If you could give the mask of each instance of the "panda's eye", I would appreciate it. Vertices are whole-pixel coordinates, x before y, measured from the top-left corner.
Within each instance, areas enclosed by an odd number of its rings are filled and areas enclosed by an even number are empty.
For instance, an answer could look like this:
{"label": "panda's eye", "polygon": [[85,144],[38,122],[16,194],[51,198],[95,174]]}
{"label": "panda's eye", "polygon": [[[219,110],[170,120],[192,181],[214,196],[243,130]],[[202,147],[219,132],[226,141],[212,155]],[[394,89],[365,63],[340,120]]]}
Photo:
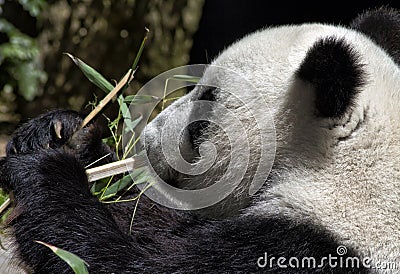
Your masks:
{"label": "panda's eye", "polygon": [[[206,139],[206,133],[211,123],[211,122],[203,119],[197,120],[189,124],[187,128],[189,137],[191,143],[193,148],[197,150],[200,143]],[[219,89],[215,87],[209,86],[199,86],[196,95],[193,99],[196,101],[206,101],[213,102],[217,100],[217,96]],[[195,114],[201,113],[202,118],[207,117],[212,114],[211,113],[213,109],[213,104],[204,104],[198,105],[192,109],[192,115],[197,115]]]}
{"label": "panda's eye", "polygon": [[339,135],[338,140],[340,141],[344,141],[352,137],[358,131],[359,131],[365,122],[367,118],[367,115],[368,109],[364,109],[363,111],[354,111],[343,125],[335,125],[335,127],[338,131]]}
{"label": "panda's eye", "polygon": [[200,92],[198,99],[198,100],[215,101],[216,101],[217,97],[218,89],[215,87],[208,87],[206,88]]}
{"label": "panda's eye", "polygon": [[204,133],[205,130],[209,127],[210,123],[209,121],[204,120],[200,120],[198,121],[192,122],[188,127],[189,137],[193,147],[196,148],[197,148],[201,139],[201,137]]}

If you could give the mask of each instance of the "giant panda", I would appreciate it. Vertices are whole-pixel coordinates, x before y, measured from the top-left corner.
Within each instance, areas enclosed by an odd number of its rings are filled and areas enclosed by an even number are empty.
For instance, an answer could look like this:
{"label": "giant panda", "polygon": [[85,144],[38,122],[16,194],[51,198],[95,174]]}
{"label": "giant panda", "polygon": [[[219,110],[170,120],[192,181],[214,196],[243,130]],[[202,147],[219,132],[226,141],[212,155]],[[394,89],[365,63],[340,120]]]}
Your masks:
{"label": "giant panda", "polygon": [[[228,172],[227,184],[245,167],[238,183],[224,199],[207,207],[189,211],[164,207],[143,196],[134,222],[132,235],[126,232],[133,204],[104,205],[90,194],[84,167],[96,154],[109,153],[109,148],[102,143],[95,123],[81,129],[82,116],[72,111],[57,110],[33,119],[16,131],[7,147],[7,156],[0,161],[1,186],[14,192],[15,208],[10,221],[17,248],[16,254],[22,263],[35,273],[72,273],[66,263],[36,241],[42,241],[74,253],[88,263],[90,273],[188,273],[192,272],[353,273],[398,273],[400,265],[400,87],[400,14],[397,10],[383,8],[363,13],[348,27],[319,24],[290,25],[263,29],[241,39],[222,52],[205,72],[197,87],[165,109],[144,130],[145,148],[150,164],[164,181],[175,187],[192,190],[207,188]],[[209,166],[204,173],[186,175],[173,169],[165,157],[161,142],[163,130],[177,134],[180,153],[185,161],[195,166]],[[262,154],[261,147],[266,139],[268,152],[275,151],[271,165],[262,165],[261,176],[264,184],[255,194],[249,195]],[[224,71],[231,71],[245,78],[260,92],[269,107],[265,109],[257,108],[258,93]],[[234,122],[228,130],[234,137],[229,139],[223,125],[231,125],[232,115],[212,109],[217,104],[234,113],[243,126],[239,128]],[[180,122],[202,113],[207,113],[183,128]],[[197,101],[213,102],[207,108],[195,107]],[[269,123],[264,135],[260,133],[259,121]],[[237,96],[239,91],[250,104],[243,106]],[[239,161],[228,156],[237,147]],[[242,145],[251,152],[242,159]],[[245,132],[246,142],[233,142],[241,137]],[[236,161],[233,169],[229,169],[229,161]],[[208,152],[218,153],[211,161]],[[105,162],[115,160],[112,155]],[[222,72],[214,67],[225,67]]]}

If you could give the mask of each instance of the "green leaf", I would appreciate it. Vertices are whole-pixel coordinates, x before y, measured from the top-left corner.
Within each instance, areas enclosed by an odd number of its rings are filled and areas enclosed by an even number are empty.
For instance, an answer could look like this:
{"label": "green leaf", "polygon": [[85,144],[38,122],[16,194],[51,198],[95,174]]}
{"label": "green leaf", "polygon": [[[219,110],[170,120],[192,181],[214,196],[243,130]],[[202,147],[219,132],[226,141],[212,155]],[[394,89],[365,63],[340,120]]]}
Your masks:
{"label": "green leaf", "polygon": [[89,273],[87,269],[88,264],[83,260],[74,254],[72,253],[56,247],[52,245],[40,241],[36,241],[36,242],[45,246],[49,248],[58,256],[68,264],[76,274],[87,274]]}
{"label": "green leaf", "polygon": [[141,114],[139,117],[133,120],[124,119],[125,129],[125,133],[132,132],[133,132],[135,127],[140,123],[143,118],[143,117]]}
{"label": "green leaf", "polygon": [[128,119],[128,118],[130,119],[131,117],[128,105],[125,103],[124,102],[124,97],[121,95],[120,95],[117,100],[120,106],[122,115],[124,119]]}
{"label": "green leaf", "polygon": [[9,197],[9,194],[2,189],[0,189],[0,205],[4,203]]}
{"label": "green leaf", "polygon": [[126,96],[124,100],[125,103],[128,103],[136,105],[140,104],[144,104],[152,102],[156,102],[162,99],[160,98],[155,96],[147,95],[129,95],[131,96]]}
{"label": "green leaf", "polygon": [[37,17],[40,15],[41,11],[43,11],[46,6],[46,1],[44,0],[18,0],[18,2],[22,5],[25,10],[29,12],[32,17]]}
{"label": "green leaf", "polygon": [[70,57],[73,61],[80,69],[88,79],[90,81],[100,88],[102,90],[107,93],[109,93],[114,87],[109,81],[104,78],[101,74],[91,67],[78,58],[68,53],[64,53],[69,57]]}
{"label": "green leaf", "polygon": [[131,114],[128,106],[124,101],[124,99],[123,95],[120,95],[117,100],[120,106],[120,110],[122,114],[124,120],[125,126],[126,124],[125,132],[133,132],[134,127],[131,126],[132,122]]}
{"label": "green leaf", "polygon": [[104,193],[102,199],[106,199],[116,195],[119,191],[125,188],[132,183],[132,179],[130,175],[129,174],[120,179],[116,182],[108,187],[106,191]]}
{"label": "green leaf", "polygon": [[108,177],[94,182],[90,190],[92,194],[97,196],[97,195],[101,194],[103,190],[107,185],[110,178]]}
{"label": "green leaf", "polygon": [[[30,61],[37,56],[39,52],[37,47],[33,44],[28,46],[24,45],[21,44],[16,41],[15,43],[7,43],[1,45],[0,48],[0,53],[2,57],[2,58],[12,60],[12,62],[19,61]],[[18,39],[13,39],[13,42],[16,40]]]}
{"label": "green leaf", "polygon": [[187,82],[198,83],[200,79],[200,77],[193,76],[189,75],[173,75],[172,79],[185,81]]}
{"label": "green leaf", "polygon": [[3,32],[9,34],[13,32],[18,32],[18,30],[10,23],[6,20],[4,19],[0,19],[0,32]]}
{"label": "green leaf", "polygon": [[137,184],[142,183],[148,180],[147,172],[145,167],[141,167],[134,170],[129,174],[125,176],[107,188],[103,195],[102,200],[107,199],[114,196],[120,191],[129,186],[133,184]]}
{"label": "green leaf", "polygon": [[136,69],[141,56],[146,43],[149,31],[149,29],[145,28],[145,34],[140,46],[133,63],[131,68],[134,72]]}
{"label": "green leaf", "polygon": [[47,81],[47,74],[42,70],[38,56],[39,56],[39,48],[36,39],[22,33],[14,26],[4,19],[0,19],[0,32],[5,34],[9,38],[8,42],[0,44],[0,65],[3,65],[6,73],[8,73],[12,76],[10,80],[6,80],[2,85],[9,85],[27,100],[30,101],[41,92],[41,85]]}
{"label": "green leaf", "polygon": [[115,140],[111,135],[110,137],[104,138],[102,140],[103,143],[111,147],[115,145]]}

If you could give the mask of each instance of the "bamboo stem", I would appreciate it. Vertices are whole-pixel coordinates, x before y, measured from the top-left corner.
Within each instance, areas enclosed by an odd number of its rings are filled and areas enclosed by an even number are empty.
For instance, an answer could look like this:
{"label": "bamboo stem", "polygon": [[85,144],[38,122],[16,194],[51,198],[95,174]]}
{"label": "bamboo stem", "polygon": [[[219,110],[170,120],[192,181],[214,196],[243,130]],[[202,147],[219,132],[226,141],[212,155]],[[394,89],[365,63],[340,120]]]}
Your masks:
{"label": "bamboo stem", "polygon": [[2,203],[4,204],[1,204],[0,209],[0,213],[1,215],[6,208],[7,210],[7,207],[11,204],[11,200],[12,199],[8,198]]}
{"label": "bamboo stem", "polygon": [[113,90],[108,93],[106,97],[102,99],[99,103],[89,114],[84,120],[81,127],[83,128],[85,126],[97,115],[112,98],[129,82],[133,79],[133,76],[132,69],[129,69],[128,71],[122,79],[113,89]]}
{"label": "bamboo stem", "polygon": [[88,176],[88,181],[91,182],[104,178],[130,171],[134,168],[134,158],[127,158],[127,159],[114,162],[104,165],[86,170],[86,172]]}
{"label": "bamboo stem", "polygon": [[[88,181],[91,182],[104,178],[119,174],[133,170],[135,161],[134,158],[128,158],[126,159],[114,162],[104,165],[93,168],[87,169],[86,172],[88,177]],[[7,198],[0,206],[0,215],[10,206],[11,202],[11,198]]]}

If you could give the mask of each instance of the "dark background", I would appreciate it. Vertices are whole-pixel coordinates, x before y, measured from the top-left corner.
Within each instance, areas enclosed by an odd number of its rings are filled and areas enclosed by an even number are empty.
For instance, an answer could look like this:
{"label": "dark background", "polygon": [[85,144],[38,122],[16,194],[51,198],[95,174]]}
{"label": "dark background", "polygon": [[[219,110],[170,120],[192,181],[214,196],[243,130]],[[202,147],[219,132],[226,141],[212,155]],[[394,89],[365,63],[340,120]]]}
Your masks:
{"label": "dark background", "polygon": [[198,30],[194,37],[194,41],[192,49],[190,62],[193,64],[198,63],[209,63],[220,51],[233,42],[248,33],[266,26],[273,26],[285,24],[296,24],[308,22],[315,22],[330,23],[346,25],[359,14],[368,9],[384,6],[389,6],[393,8],[400,8],[400,1],[374,1],[370,0],[358,1],[290,1],[280,0],[276,1],[254,0],[206,0],[203,9],[203,13]]}

